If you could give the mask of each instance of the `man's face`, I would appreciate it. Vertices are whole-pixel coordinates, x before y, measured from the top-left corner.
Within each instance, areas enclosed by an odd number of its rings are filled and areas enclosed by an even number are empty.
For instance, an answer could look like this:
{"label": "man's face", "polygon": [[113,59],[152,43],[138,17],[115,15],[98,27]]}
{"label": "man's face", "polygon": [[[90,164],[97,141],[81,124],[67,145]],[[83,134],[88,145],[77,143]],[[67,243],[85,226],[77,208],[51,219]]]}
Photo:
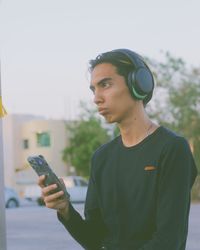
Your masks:
{"label": "man's face", "polygon": [[110,123],[116,122],[119,123],[121,122],[132,114],[135,105],[135,100],[132,98],[125,81],[124,77],[118,74],[116,67],[109,63],[103,63],[96,66],[93,70],[91,74],[91,85],[90,87],[94,94],[94,101],[98,108],[99,113]]}

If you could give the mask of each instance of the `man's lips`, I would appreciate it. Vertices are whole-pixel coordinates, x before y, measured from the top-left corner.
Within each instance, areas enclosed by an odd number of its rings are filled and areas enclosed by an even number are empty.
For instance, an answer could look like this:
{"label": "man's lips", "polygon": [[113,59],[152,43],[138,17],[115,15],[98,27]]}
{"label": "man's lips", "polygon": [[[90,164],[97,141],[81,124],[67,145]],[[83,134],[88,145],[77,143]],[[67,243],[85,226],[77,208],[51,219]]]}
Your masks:
{"label": "man's lips", "polygon": [[107,113],[109,111],[105,108],[98,108],[98,112],[102,115]]}

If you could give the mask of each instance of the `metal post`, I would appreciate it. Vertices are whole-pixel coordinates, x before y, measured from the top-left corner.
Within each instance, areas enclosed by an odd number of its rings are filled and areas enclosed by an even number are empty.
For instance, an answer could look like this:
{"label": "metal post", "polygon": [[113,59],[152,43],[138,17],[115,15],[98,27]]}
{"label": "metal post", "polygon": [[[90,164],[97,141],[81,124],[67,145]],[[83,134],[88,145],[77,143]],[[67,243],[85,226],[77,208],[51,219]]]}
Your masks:
{"label": "metal post", "polygon": [[[2,120],[0,117],[0,249],[2,250],[6,250],[6,229],[5,212],[5,205],[4,188],[4,180],[3,157],[3,139],[2,124]],[[1,63],[0,65],[0,98],[1,96]]]}

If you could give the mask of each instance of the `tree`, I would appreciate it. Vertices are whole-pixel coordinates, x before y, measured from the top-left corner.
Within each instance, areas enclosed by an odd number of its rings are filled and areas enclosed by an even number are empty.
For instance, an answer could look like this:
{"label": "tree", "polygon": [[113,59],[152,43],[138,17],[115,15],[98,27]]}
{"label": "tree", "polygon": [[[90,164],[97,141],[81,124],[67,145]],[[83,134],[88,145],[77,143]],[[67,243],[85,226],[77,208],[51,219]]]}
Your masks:
{"label": "tree", "polygon": [[101,120],[97,116],[96,110],[88,108],[88,106],[82,102],[81,104],[82,108],[82,112],[78,120],[74,122],[70,125],[66,125],[70,135],[69,146],[63,150],[63,160],[68,163],[72,164],[75,168],[78,174],[84,176],[89,176],[91,157],[95,150],[101,145],[108,141],[110,138],[106,129],[103,128]]}

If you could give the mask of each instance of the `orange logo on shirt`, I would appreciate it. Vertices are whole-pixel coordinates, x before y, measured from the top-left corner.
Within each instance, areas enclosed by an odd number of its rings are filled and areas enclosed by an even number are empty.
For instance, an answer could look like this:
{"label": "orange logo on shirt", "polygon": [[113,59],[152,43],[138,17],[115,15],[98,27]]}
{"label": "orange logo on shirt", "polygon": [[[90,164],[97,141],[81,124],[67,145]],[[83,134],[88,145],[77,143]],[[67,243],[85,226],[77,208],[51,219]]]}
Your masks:
{"label": "orange logo on shirt", "polygon": [[156,169],[156,167],[151,165],[152,166],[145,166],[144,169],[146,171],[151,171]]}

